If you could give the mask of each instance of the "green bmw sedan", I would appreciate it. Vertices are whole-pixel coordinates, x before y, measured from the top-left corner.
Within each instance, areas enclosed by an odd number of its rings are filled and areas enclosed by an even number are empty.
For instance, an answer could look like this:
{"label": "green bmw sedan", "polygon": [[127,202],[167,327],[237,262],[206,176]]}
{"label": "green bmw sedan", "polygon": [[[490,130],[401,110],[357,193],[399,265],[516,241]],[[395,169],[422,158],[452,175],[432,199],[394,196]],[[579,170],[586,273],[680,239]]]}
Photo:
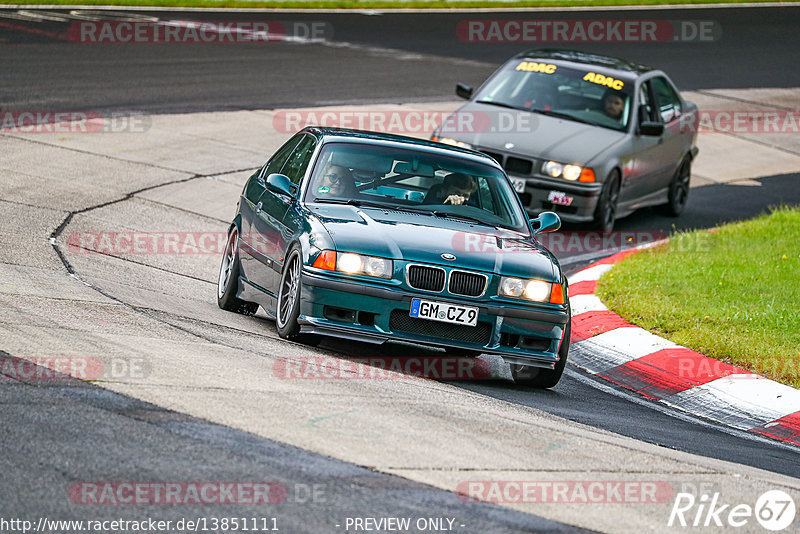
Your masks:
{"label": "green bmw sedan", "polygon": [[353,130],[307,127],[289,139],[245,184],[228,235],[218,282],[218,305],[226,310],[252,315],[260,307],[275,321],[280,337],[312,343],[324,335],[372,343],[402,341],[443,348],[447,353],[464,355],[497,354],[509,363],[516,383],[539,388],[553,387],[560,379],[569,353],[570,319],[566,279],[554,255],[537,241],[536,234],[559,229],[560,219],[549,211],[530,221],[504,170],[492,158],[477,152],[425,140]]}

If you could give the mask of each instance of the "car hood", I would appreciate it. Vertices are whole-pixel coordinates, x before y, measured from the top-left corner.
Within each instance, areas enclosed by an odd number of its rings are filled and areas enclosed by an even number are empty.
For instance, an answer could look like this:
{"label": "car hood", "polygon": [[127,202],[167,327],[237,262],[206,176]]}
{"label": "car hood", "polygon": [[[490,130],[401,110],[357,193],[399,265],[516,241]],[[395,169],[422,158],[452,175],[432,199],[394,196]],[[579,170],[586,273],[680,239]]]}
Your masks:
{"label": "car hood", "polygon": [[[462,221],[396,210],[348,206],[316,205],[310,208],[332,237],[338,251],[352,252],[412,262],[419,262],[529,278],[555,279],[552,255],[532,238],[511,231],[493,228]],[[446,253],[454,255],[456,260],[447,261],[441,256]]]}
{"label": "car hood", "polygon": [[[468,143],[477,149],[490,149],[527,155],[535,158],[584,165],[588,164],[596,155],[625,138],[626,132],[616,131],[606,128],[520,110],[509,109],[475,102],[470,102],[459,109],[457,117],[464,113],[469,117],[475,117],[475,131],[440,132],[440,136],[453,138]],[[506,148],[508,143],[514,144],[512,148]],[[456,130],[470,130],[465,127]]]}

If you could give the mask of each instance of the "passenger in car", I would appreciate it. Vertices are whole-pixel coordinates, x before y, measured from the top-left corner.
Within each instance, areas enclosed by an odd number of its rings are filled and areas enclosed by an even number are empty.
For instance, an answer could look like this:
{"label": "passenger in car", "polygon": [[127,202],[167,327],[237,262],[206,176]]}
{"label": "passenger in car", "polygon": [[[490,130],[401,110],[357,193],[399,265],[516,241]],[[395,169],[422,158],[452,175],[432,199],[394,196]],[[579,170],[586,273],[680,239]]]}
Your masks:
{"label": "passenger in car", "polygon": [[329,166],[322,174],[314,189],[315,193],[345,198],[353,198],[356,194],[356,189],[353,175],[350,170],[339,165],[334,165]]}
{"label": "passenger in car", "polygon": [[426,195],[423,204],[440,204],[461,205],[469,202],[470,197],[477,189],[477,184],[473,178],[464,174],[455,172],[445,176],[443,183],[432,186]]}
{"label": "passenger in car", "polygon": [[621,121],[624,109],[625,109],[625,95],[612,89],[608,89],[604,94],[602,99],[604,112],[607,116],[616,120]]}

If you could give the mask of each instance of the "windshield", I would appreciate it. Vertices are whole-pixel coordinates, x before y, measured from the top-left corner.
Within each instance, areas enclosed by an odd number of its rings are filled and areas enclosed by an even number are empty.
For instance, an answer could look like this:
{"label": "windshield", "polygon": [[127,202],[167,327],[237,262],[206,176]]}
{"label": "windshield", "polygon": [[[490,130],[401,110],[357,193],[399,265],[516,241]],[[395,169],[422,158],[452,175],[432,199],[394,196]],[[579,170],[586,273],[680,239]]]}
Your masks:
{"label": "windshield", "polygon": [[450,217],[488,226],[528,233],[527,219],[506,176],[498,169],[461,158],[407,149],[359,143],[328,143],[323,147],[317,160],[305,198],[306,202],[337,203],[413,211],[436,217]]}
{"label": "windshield", "polygon": [[631,108],[631,96],[634,83],[627,79],[616,78],[601,68],[587,67],[581,69],[523,59],[519,59],[508,63],[501,71],[486,84],[476,96],[476,101],[489,104],[527,110],[574,120],[616,130],[626,130],[629,121]]}

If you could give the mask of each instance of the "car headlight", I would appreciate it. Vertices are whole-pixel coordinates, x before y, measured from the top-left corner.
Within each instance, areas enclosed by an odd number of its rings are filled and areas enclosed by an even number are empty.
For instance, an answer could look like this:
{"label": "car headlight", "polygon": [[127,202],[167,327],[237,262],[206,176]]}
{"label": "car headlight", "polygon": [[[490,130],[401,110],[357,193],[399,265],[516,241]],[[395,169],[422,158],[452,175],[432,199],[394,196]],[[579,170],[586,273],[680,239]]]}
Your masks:
{"label": "car headlight", "polygon": [[352,253],[338,253],[332,250],[325,250],[320,253],[313,264],[314,267],[326,270],[342,272],[348,274],[354,274],[389,279],[393,276],[393,264],[392,260],[388,259]]}
{"label": "car headlight", "polygon": [[532,279],[523,279],[511,277],[502,277],[500,283],[498,290],[498,295],[506,297],[519,298],[539,302],[547,302],[557,304],[565,304],[565,297],[562,284],[553,283],[542,280]]}
{"label": "car headlight", "polygon": [[562,177],[567,180],[572,181],[578,181],[586,183],[595,182],[595,177],[593,169],[589,168],[585,168],[578,165],[564,164],[554,161],[546,161],[542,166],[542,173],[548,176],[555,178]]}
{"label": "car headlight", "polygon": [[336,267],[338,271],[344,272],[350,274],[356,274],[361,272],[364,266],[364,262],[361,256],[353,253],[344,253],[337,255]]}
{"label": "car headlight", "polygon": [[543,170],[544,174],[556,178],[562,175],[564,166],[558,162],[552,161],[547,161],[543,166]]}
{"label": "car headlight", "polygon": [[468,149],[472,149],[472,145],[452,138],[444,137],[433,136],[430,140],[437,142],[450,145]]}
{"label": "car headlight", "polygon": [[567,180],[573,181],[577,180],[580,176],[582,171],[582,167],[575,165],[565,165],[563,171],[562,176]]}

